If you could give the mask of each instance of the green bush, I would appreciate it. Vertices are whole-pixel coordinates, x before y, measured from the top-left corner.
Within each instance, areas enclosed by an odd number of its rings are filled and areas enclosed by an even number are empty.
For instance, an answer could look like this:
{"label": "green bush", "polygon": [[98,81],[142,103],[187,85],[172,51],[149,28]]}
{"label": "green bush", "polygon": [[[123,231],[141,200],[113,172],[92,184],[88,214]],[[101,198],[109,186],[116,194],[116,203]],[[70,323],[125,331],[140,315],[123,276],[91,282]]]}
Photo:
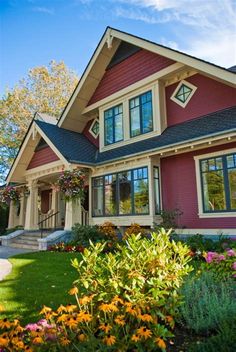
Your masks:
{"label": "green bush", "polygon": [[169,234],[163,230],[158,233],[151,234],[149,238],[143,238],[139,235],[130,235],[124,245],[118,244],[118,250],[113,253],[103,254],[103,250],[104,244],[98,243],[92,245],[84,251],[81,262],[74,260],[73,265],[78,270],[79,278],[76,282],[79,292],[84,292],[84,294],[95,294],[96,300],[110,301],[116,295],[137,305],[148,304],[155,307],[158,315],[174,315],[179,302],[179,298],[177,291],[183,283],[184,278],[192,269],[188,264],[190,258],[188,255],[189,250],[187,246],[179,242],[170,241]]}
{"label": "green bush", "polygon": [[209,334],[218,330],[223,326],[231,325],[236,316],[236,302],[234,299],[235,292],[236,287],[234,282],[230,280],[224,281],[217,281],[212,272],[204,272],[198,277],[191,277],[184,285],[181,290],[185,302],[179,307],[180,317],[180,321],[189,329],[199,334]]}
{"label": "green bush", "polygon": [[88,246],[91,240],[94,243],[98,242],[104,239],[104,234],[103,234],[99,231],[99,227],[95,225],[95,226],[76,224],[75,224],[73,228],[72,229],[72,241],[73,241],[77,244],[85,246]]}
{"label": "green bush", "polygon": [[4,235],[8,224],[8,216],[9,210],[8,206],[3,206],[5,205],[0,204],[0,235]]}

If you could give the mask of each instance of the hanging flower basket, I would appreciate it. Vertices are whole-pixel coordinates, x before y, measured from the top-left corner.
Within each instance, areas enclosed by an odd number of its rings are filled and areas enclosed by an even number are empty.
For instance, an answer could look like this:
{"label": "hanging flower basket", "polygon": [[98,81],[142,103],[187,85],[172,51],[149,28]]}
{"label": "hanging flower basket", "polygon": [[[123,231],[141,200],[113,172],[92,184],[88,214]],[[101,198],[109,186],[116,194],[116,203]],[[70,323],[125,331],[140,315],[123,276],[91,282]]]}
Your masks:
{"label": "hanging flower basket", "polygon": [[57,181],[54,185],[55,189],[60,192],[64,195],[66,201],[68,201],[78,199],[83,199],[84,195],[84,191],[86,175],[85,171],[77,168],[73,170],[66,170],[62,172]]}
{"label": "hanging flower basket", "polygon": [[0,202],[9,205],[10,201],[13,201],[15,205],[16,204],[19,204],[20,198],[20,191],[15,187],[11,186],[7,186],[1,191],[0,196]]}

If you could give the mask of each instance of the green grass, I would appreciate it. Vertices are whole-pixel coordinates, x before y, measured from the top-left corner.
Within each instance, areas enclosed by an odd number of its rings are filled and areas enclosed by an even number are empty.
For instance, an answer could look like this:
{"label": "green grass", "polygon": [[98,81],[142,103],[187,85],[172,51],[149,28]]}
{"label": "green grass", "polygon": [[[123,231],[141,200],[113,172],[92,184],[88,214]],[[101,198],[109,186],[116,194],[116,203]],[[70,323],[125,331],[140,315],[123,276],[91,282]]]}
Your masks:
{"label": "green grass", "polygon": [[9,259],[13,266],[13,270],[4,280],[0,282],[0,304],[4,309],[0,317],[15,318],[19,318],[23,323],[34,322],[39,319],[38,313],[44,304],[55,309],[61,304],[74,303],[74,297],[68,296],[68,291],[72,286],[73,281],[77,279],[78,275],[76,271],[71,265],[71,260],[80,257],[80,253],[64,253],[42,252],[30,253],[13,256]]}

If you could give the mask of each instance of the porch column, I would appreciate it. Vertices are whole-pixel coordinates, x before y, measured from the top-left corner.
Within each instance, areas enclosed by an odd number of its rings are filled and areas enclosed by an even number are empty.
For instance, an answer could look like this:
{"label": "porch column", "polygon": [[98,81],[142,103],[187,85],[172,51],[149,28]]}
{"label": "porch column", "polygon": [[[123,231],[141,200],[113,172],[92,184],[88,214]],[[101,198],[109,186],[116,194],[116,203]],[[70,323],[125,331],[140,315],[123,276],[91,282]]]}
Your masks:
{"label": "porch column", "polygon": [[29,192],[30,192],[28,197],[27,200],[26,212],[25,227],[26,230],[38,229],[38,189],[37,180],[33,180],[28,184]]}
{"label": "porch column", "polygon": [[81,224],[81,201],[80,199],[78,199],[71,201],[67,201],[66,204],[65,224],[64,230],[71,230],[74,225],[74,224],[78,223]]}
{"label": "porch column", "polygon": [[20,208],[19,221],[19,225],[24,227],[25,223],[25,201],[26,199],[24,193],[21,195],[20,202]]}
{"label": "porch column", "polygon": [[[54,189],[52,189],[52,199],[51,208],[53,211],[53,213],[56,213],[58,210],[58,192]],[[58,219],[59,215],[58,217],[59,214],[57,214],[56,219],[55,226],[58,226]]]}
{"label": "porch column", "polygon": [[8,228],[10,229],[15,227],[15,218],[16,206],[12,200],[10,203],[9,209],[9,213]]}

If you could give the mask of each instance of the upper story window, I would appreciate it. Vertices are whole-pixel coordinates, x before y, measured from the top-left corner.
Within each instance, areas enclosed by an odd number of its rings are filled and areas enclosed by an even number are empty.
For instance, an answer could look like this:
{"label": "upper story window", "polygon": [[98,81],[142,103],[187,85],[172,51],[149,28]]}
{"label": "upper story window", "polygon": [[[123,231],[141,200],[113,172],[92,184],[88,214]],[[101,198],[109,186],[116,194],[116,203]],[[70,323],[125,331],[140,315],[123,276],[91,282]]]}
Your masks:
{"label": "upper story window", "polygon": [[90,127],[89,131],[95,139],[96,138],[97,138],[99,134],[99,120],[97,119],[95,119],[92,123]]}
{"label": "upper story window", "polygon": [[152,98],[152,93],[153,92],[149,91],[137,97],[136,97],[129,100],[130,125],[130,136],[133,137],[149,132],[153,131],[153,121]]}
{"label": "upper story window", "polygon": [[219,156],[203,160],[200,161],[201,181],[202,188],[203,210],[206,213],[221,212],[225,212],[236,211],[236,153],[227,155]]}
{"label": "upper story window", "polygon": [[115,143],[123,140],[123,105],[121,104],[104,111],[104,139],[105,145],[107,145]]}
{"label": "upper story window", "polygon": [[197,88],[197,87],[188,82],[184,80],[182,80],[178,85],[171,97],[171,101],[172,100],[182,107],[184,108],[188,103],[192,97],[195,92]]}

